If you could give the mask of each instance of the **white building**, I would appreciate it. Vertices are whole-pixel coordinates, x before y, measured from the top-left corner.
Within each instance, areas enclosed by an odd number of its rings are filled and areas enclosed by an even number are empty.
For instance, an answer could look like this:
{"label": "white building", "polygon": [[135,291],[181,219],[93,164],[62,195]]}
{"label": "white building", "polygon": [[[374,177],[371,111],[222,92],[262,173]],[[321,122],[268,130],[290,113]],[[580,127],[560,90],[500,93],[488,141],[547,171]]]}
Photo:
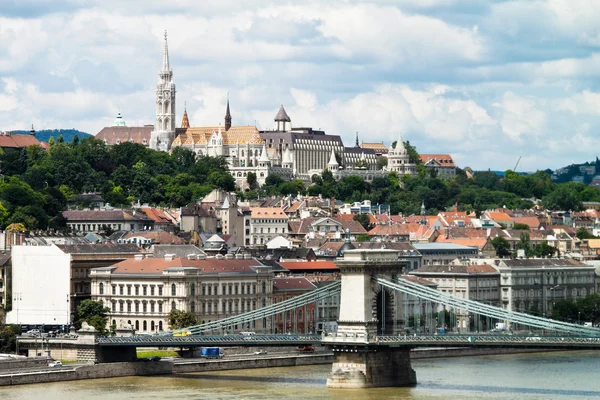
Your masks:
{"label": "white building", "polygon": [[[203,254],[191,255],[186,258],[176,258],[168,254],[163,258],[145,258],[140,254],[134,259],[126,260],[113,266],[93,269],[91,273],[92,285],[92,298],[103,302],[110,309],[108,325],[115,325],[119,328],[132,328],[141,333],[152,333],[169,329],[168,324],[168,313],[175,309],[194,313],[199,323],[209,322],[270,305],[272,301],[272,284],[273,276],[271,269],[248,257],[242,259],[240,254],[234,259],[231,254],[226,257],[206,258]],[[259,332],[271,332],[270,319],[256,321],[248,326],[233,326],[234,330],[251,330]]]}
{"label": "white building", "polygon": [[55,245],[48,246],[12,246],[12,310],[8,314],[5,321],[9,324],[34,325],[67,325],[70,321],[70,311],[69,307],[71,274],[71,255],[65,253]]}
{"label": "white building", "polygon": [[416,164],[410,163],[409,155],[404,145],[403,139],[401,133],[397,139],[396,146],[388,153],[388,161],[387,170],[391,172],[393,171],[402,176],[407,174],[413,176],[411,175],[416,175]]}
{"label": "white building", "polygon": [[274,237],[282,234],[284,235],[288,233],[288,217],[281,207],[256,207],[251,209],[250,228],[250,245],[255,246],[260,245],[264,245]]}

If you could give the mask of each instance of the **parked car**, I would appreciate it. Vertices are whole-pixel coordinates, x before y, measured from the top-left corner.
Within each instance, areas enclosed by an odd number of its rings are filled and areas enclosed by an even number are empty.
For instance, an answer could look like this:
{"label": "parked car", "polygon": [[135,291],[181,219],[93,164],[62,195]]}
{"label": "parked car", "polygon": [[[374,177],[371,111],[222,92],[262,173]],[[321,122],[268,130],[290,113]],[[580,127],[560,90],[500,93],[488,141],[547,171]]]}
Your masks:
{"label": "parked car", "polygon": [[28,331],[27,330],[26,335],[34,337],[36,336],[40,336],[40,334],[41,334],[39,329],[32,329]]}
{"label": "parked car", "polygon": [[152,361],[160,361],[161,359],[161,357],[159,356],[153,356],[149,357],[149,360]]}
{"label": "parked car", "polygon": [[253,354],[256,355],[266,355],[267,353],[267,351],[263,350],[257,350],[256,352],[255,350]]}
{"label": "parked car", "polygon": [[48,364],[49,367],[58,367],[63,366],[62,362],[60,361],[53,361]]}

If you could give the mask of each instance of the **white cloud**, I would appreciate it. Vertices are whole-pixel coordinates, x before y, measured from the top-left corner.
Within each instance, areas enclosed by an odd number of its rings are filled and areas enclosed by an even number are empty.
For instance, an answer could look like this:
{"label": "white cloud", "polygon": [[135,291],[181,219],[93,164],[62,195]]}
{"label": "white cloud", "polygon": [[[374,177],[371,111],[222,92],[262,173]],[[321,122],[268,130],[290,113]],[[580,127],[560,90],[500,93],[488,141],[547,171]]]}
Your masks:
{"label": "white cloud", "polygon": [[534,98],[521,96],[509,91],[505,93],[501,103],[496,105],[501,108],[502,117],[501,121],[502,131],[508,135],[512,139],[521,140],[523,135],[537,135],[541,134],[545,125],[546,117],[545,113],[539,109]]}

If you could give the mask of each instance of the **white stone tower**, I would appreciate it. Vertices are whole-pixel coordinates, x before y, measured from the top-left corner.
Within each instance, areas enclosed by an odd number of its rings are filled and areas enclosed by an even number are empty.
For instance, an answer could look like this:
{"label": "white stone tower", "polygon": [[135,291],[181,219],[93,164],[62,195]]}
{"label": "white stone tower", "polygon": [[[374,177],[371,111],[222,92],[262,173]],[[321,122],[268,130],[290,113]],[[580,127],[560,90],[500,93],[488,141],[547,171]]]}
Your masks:
{"label": "white stone tower", "polygon": [[329,162],[327,166],[327,169],[332,172],[335,173],[337,172],[339,167],[339,162],[338,164],[335,154],[335,152],[332,148],[332,150]]}
{"label": "white stone tower", "polygon": [[150,144],[150,148],[161,151],[168,151],[175,137],[175,121],[176,99],[176,92],[175,85],[172,80],[173,74],[169,64],[169,60],[167,38],[167,33],[165,30],[164,39],[163,58],[161,71],[159,73],[159,79],[156,90],[156,121],[154,129],[151,134]]}
{"label": "white stone tower", "polygon": [[402,136],[400,133],[395,147],[389,152],[388,157],[388,170],[397,172],[399,176],[400,175],[416,175],[416,165],[410,163],[408,151],[406,149],[404,145]]}

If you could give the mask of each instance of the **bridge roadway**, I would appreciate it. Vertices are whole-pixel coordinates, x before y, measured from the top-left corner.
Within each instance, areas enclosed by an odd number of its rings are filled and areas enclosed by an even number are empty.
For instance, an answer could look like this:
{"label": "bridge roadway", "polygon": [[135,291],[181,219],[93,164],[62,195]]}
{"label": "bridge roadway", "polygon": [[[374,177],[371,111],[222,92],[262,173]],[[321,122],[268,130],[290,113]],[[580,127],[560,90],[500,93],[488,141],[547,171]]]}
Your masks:
{"label": "bridge roadway", "polygon": [[383,335],[374,337],[367,342],[362,338],[336,336],[306,335],[267,335],[246,336],[234,335],[212,336],[196,335],[184,337],[164,336],[116,337],[97,338],[97,345],[104,347],[122,346],[137,347],[187,347],[262,346],[293,346],[309,344],[335,346],[368,346],[403,347],[413,348],[418,347],[518,347],[575,348],[600,349],[600,337],[546,336],[532,334],[528,335],[514,335],[460,334],[408,336]]}

